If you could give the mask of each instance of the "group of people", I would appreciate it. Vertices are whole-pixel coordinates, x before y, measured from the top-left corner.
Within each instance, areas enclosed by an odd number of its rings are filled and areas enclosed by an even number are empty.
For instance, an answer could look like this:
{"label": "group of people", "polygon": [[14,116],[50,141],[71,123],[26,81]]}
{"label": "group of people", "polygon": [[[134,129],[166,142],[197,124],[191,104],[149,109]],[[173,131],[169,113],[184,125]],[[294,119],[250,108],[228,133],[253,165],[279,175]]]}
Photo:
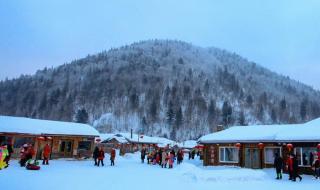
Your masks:
{"label": "group of people", "polygon": [[[284,169],[288,172],[289,176],[289,180],[296,181],[296,180],[298,177],[301,182],[302,178],[299,174],[299,163],[296,155],[294,154],[289,154],[285,163],[282,157],[277,153],[276,152],[274,162],[274,166],[276,170],[277,177],[276,178],[277,180],[282,179],[282,172]],[[312,167],[314,171],[314,175],[316,179],[319,179],[320,177],[320,158],[319,156],[315,156],[315,159],[310,160],[310,164]]]}
{"label": "group of people", "polygon": [[[36,152],[32,144],[30,143],[25,143],[20,149],[20,160],[19,162],[21,167],[27,167],[27,169],[40,168],[32,165],[37,165],[35,162],[32,164],[31,161],[35,158]],[[42,161],[42,165],[49,165],[49,162],[51,150],[49,143],[46,143],[43,148],[41,154]]]}
{"label": "group of people", "polygon": [[[101,162],[102,167],[103,165],[104,167],[104,163],[103,161],[105,157],[105,153],[103,149],[103,147],[100,147],[96,146],[93,152],[94,166],[95,166],[99,167]],[[112,148],[110,152],[110,165],[113,166],[115,165],[115,162],[116,152],[114,148]]]}
{"label": "group of people", "polygon": [[182,150],[179,150],[176,155],[175,150],[167,151],[164,149],[155,150],[148,152],[146,148],[142,148],[141,153],[141,161],[143,164],[145,159],[147,156],[147,162],[148,164],[157,165],[157,164],[164,168],[173,168],[174,161],[177,160],[177,164],[181,164],[183,160],[184,155]]}
{"label": "group of people", "polygon": [[7,168],[9,166],[9,162],[11,157],[12,152],[13,154],[13,149],[11,144],[2,144],[0,147],[0,170]]}

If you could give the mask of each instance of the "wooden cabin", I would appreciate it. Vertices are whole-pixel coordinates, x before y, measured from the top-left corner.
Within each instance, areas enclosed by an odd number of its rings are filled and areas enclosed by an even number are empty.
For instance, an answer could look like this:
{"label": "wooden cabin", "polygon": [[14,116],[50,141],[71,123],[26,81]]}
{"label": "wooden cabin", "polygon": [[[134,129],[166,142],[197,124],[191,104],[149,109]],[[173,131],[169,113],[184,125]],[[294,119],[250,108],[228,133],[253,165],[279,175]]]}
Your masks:
{"label": "wooden cabin", "polygon": [[129,133],[118,133],[116,134],[102,134],[100,135],[101,141],[101,145],[99,146],[105,147],[106,151],[108,151],[108,148],[119,148],[122,153],[122,154],[136,152],[136,151],[140,151],[143,147],[148,149],[148,151],[152,151],[154,148],[158,148],[171,147],[175,145],[175,142],[171,140],[161,137],[152,137],[144,135],[133,134]]}
{"label": "wooden cabin", "polygon": [[285,162],[289,154],[296,154],[299,163],[300,171],[307,174],[312,173],[311,166],[320,153],[320,132],[320,119],[318,119],[302,124],[278,125],[266,125],[244,126],[237,126],[201,137],[198,141],[204,145],[204,150],[203,154],[204,158],[203,165],[206,166],[229,165],[233,165],[241,167],[257,169],[273,167],[274,158],[276,153],[283,157]]}
{"label": "wooden cabin", "polygon": [[12,144],[14,149],[13,158],[19,158],[20,148],[25,144],[29,143],[33,145],[36,152],[36,158],[40,160],[43,148],[48,142],[51,148],[51,159],[60,158],[78,158],[91,157],[94,144],[94,139],[99,136],[98,131],[91,126],[86,124],[67,122],[54,121],[34,119],[20,117],[0,116],[0,143],[7,143]]}

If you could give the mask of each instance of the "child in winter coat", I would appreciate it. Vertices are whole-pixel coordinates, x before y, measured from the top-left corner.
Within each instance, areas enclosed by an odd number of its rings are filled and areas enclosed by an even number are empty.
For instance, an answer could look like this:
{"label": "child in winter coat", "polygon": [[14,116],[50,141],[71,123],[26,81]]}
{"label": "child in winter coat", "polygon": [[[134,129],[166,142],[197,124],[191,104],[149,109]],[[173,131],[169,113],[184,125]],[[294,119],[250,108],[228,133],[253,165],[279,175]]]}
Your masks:
{"label": "child in winter coat", "polygon": [[102,147],[100,147],[98,154],[98,162],[97,166],[99,167],[101,161],[102,166],[104,166],[103,160],[105,156],[104,154],[105,154]]}
{"label": "child in winter coat", "polygon": [[48,143],[47,143],[44,148],[43,151],[43,160],[42,165],[49,165],[49,160],[51,149]]}
{"label": "child in winter coat", "polygon": [[114,162],[116,154],[116,153],[115,149],[112,149],[111,152],[110,156],[111,166],[114,166]]}

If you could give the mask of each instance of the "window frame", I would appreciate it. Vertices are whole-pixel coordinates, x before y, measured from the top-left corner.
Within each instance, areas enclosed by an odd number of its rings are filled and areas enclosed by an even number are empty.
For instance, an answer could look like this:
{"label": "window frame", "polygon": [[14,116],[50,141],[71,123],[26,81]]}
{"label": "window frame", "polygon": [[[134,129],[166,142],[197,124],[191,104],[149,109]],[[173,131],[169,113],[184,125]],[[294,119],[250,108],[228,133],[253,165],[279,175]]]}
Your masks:
{"label": "window frame", "polygon": [[306,148],[315,148],[313,147],[295,147],[294,149],[294,153],[297,157],[297,149],[299,149],[300,157],[300,163],[302,163],[297,166],[302,167],[312,167],[312,164],[304,165],[303,162],[303,155],[302,157],[303,153],[303,149]]}
{"label": "window frame", "polygon": [[[240,159],[239,158],[239,149],[237,147],[233,146],[221,146],[223,147],[219,147],[219,162],[222,163],[231,163],[238,164]],[[238,152],[237,157],[237,161],[226,161],[226,150],[227,148],[234,149],[236,149]],[[223,149],[223,160],[221,160],[222,157],[221,153],[221,149]]]}
{"label": "window frame", "polygon": [[280,151],[279,150],[280,156],[281,158],[282,156],[282,147],[280,147],[268,146],[264,148],[264,163],[267,164],[274,164],[274,162],[269,162],[265,161],[268,160],[266,158],[267,154],[266,153],[266,149],[279,149]]}

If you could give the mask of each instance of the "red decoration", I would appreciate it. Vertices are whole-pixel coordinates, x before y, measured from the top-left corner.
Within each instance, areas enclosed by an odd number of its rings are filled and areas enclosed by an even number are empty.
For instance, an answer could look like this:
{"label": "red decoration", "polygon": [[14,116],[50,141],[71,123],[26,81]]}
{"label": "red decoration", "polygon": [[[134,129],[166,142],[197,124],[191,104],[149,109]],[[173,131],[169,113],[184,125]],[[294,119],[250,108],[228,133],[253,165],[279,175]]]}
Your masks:
{"label": "red decoration", "polygon": [[239,150],[241,147],[241,143],[236,143],[235,145]]}
{"label": "red decoration", "polygon": [[263,149],[264,148],[264,144],[263,143],[259,143],[258,145],[259,149]]}
{"label": "red decoration", "polygon": [[203,149],[205,147],[202,145],[198,145],[194,147],[197,149]]}
{"label": "red decoration", "polygon": [[294,146],[290,143],[286,145],[288,146],[287,147],[289,151],[291,151],[293,147]]}
{"label": "red decoration", "polygon": [[36,139],[40,140],[45,140],[45,137],[41,136]]}
{"label": "red decoration", "polygon": [[317,146],[318,149],[320,149],[320,142]]}

